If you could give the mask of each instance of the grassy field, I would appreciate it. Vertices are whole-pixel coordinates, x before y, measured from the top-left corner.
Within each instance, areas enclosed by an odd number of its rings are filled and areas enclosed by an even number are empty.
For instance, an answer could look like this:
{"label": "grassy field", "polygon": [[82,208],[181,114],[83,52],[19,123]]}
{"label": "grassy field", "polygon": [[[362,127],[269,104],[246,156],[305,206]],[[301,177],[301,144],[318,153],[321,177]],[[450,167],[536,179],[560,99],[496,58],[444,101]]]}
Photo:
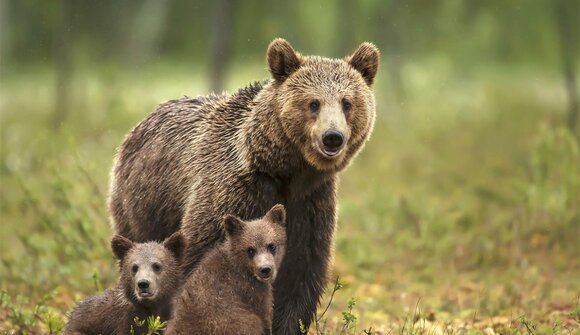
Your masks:
{"label": "grassy field", "polygon": [[[323,333],[436,334],[580,334],[580,209],[580,156],[578,143],[564,125],[565,97],[560,78],[555,74],[495,66],[466,73],[454,73],[451,64],[435,60],[407,64],[403,72],[405,96],[394,98],[384,70],[377,84],[378,116],[371,142],[341,177],[339,199],[339,217],[332,279],[340,277],[340,289],[336,291],[327,312],[320,319],[318,330]],[[0,78],[0,234],[0,333],[14,334],[60,333],[68,313],[77,301],[115,283],[117,274],[108,244],[111,233],[106,206],[109,173],[115,152],[125,133],[160,102],[185,95],[193,96],[207,91],[201,69],[163,66],[126,72],[109,67],[76,72],[71,87],[71,107],[67,120],[58,130],[50,125],[54,106],[54,76],[49,70],[33,68]],[[228,84],[231,90],[267,76],[262,64],[235,68]],[[333,286],[331,282],[322,307],[329,303]]]}

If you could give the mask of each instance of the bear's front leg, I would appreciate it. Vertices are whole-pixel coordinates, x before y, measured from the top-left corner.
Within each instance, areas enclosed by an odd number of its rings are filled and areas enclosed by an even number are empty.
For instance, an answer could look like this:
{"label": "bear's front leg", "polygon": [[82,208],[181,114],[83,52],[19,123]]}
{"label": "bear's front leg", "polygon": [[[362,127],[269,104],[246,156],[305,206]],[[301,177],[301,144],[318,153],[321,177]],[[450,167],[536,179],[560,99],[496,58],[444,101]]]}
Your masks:
{"label": "bear's front leg", "polygon": [[287,249],[285,257],[274,285],[274,306],[273,333],[277,335],[282,334],[300,334],[300,322],[307,330],[316,313],[316,309],[327,282],[327,274],[331,256],[331,250],[335,224],[336,210],[334,181],[329,181],[305,198],[289,199],[287,206]]}

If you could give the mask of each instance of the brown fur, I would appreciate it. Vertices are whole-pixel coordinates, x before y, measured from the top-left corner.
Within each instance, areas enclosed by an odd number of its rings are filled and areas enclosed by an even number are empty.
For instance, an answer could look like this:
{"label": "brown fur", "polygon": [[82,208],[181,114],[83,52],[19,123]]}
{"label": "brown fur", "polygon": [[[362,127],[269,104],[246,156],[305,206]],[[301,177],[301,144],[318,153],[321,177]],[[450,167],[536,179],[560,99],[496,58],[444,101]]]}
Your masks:
{"label": "brown fur", "polygon": [[[277,269],[283,258],[286,240],[285,223],[285,211],[283,205],[276,205],[260,220],[245,222],[232,216],[225,216],[225,226],[227,233],[226,241],[218,247],[208,252],[187,281],[176,303],[175,315],[168,326],[167,334],[233,334],[248,335],[271,334],[272,308],[272,282],[276,276]],[[260,270],[264,268],[272,269],[265,278]]]}
{"label": "brown fur", "polygon": [[[136,316],[141,320],[146,320],[148,316],[159,316],[162,321],[167,321],[171,317],[173,296],[179,288],[182,281],[182,271],[180,261],[184,245],[184,239],[180,233],[175,233],[162,243],[152,242],[137,244],[121,236],[115,236],[111,242],[112,250],[119,261],[120,277],[118,285],[99,295],[91,297],[80,303],[71,313],[65,334],[129,334],[132,326],[135,334],[147,334],[147,324],[141,327],[135,324],[134,319]],[[148,279],[149,286],[145,291],[138,287],[138,280]],[[145,298],[139,294],[140,290],[153,294]],[[153,267],[161,266],[155,272]]]}
{"label": "brown fur", "polygon": [[[277,39],[270,44],[267,58],[273,79],[264,84],[254,84],[231,95],[221,95],[173,100],[163,104],[132,130],[121,146],[114,169],[109,203],[115,232],[138,241],[163,238],[181,228],[188,241],[185,259],[186,270],[191,271],[207,251],[224,237],[221,218],[227,212],[244,219],[256,218],[277,203],[285,204],[288,220],[288,252],[274,287],[275,296],[274,329],[276,333],[289,334],[298,332],[298,319],[309,325],[325,285],[335,224],[336,208],[336,174],[345,168],[359,151],[371,133],[375,117],[375,104],[371,86],[378,67],[379,52],[371,43],[363,43],[352,56],[341,60],[299,55],[285,40]],[[321,136],[329,129],[339,130],[344,136],[344,144],[339,153],[330,158],[321,152]],[[320,108],[314,112],[309,107],[313,100],[318,100]],[[345,100],[353,107],[345,109]]]}

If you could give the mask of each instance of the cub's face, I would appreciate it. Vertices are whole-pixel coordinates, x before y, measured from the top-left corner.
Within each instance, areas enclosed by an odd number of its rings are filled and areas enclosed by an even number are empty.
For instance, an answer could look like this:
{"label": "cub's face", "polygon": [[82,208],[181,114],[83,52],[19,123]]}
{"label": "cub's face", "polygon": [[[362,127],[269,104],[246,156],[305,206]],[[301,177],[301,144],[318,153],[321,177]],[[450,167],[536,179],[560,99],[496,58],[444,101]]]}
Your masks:
{"label": "cub's face", "polygon": [[318,57],[304,57],[294,51],[287,41],[276,39],[270,46],[268,52],[268,60],[271,72],[278,87],[278,103],[280,110],[279,118],[286,137],[300,149],[306,161],[320,170],[332,170],[337,171],[343,169],[362,146],[372,131],[375,117],[375,102],[371,86],[378,69],[379,59],[379,51],[371,43],[363,43],[352,56],[342,59],[329,59]]}
{"label": "cub's face", "polygon": [[176,233],[161,243],[154,242],[140,243],[135,243],[121,236],[115,236],[111,243],[114,254],[119,260],[121,275],[121,282],[128,297],[133,301],[144,304],[153,304],[158,301],[164,301],[175,292],[181,280],[180,259],[184,245],[182,234]]}
{"label": "cub's face", "polygon": [[285,218],[285,211],[283,205],[276,205],[261,219],[253,221],[243,221],[231,215],[224,216],[224,224],[228,237],[230,249],[234,262],[259,281],[264,282],[273,282],[276,277],[278,269],[284,256],[286,239]]}

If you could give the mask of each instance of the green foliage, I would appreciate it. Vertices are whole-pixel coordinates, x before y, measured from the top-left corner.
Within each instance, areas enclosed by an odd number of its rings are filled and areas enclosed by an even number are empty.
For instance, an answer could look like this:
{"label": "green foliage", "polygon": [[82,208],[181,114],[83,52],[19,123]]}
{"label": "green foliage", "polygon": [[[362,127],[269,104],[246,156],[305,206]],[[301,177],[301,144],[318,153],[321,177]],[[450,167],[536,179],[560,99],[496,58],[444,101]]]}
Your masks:
{"label": "green foliage", "polygon": [[300,333],[305,334],[307,333],[307,330],[305,325],[302,319],[299,319],[299,327]]}
{"label": "green foliage", "polygon": [[353,309],[356,304],[356,302],[355,298],[350,298],[350,299],[347,304],[347,310],[342,312],[342,317],[344,322],[343,329],[344,330],[348,330],[352,329],[355,325],[357,318],[352,312]]}
{"label": "green foliage", "polygon": [[147,335],[159,335],[161,331],[163,331],[164,330],[167,323],[167,321],[165,321],[161,322],[159,316],[153,317],[155,316],[148,316],[147,321],[148,327],[148,331]]}
{"label": "green foliage", "polygon": [[[168,321],[161,321],[159,316],[155,316],[149,315],[145,320],[141,320],[139,317],[135,317],[133,321],[135,326],[138,328],[143,328],[146,324],[147,328],[147,332],[146,335],[160,335],[163,330],[165,330],[166,325]],[[131,326],[130,331],[131,335],[135,334],[135,330],[132,324]]]}
{"label": "green foliage", "polygon": [[43,323],[45,324],[48,329],[49,334],[59,334],[64,330],[65,326],[65,322],[61,316],[51,312],[47,312],[43,318],[42,319]]}
{"label": "green foliage", "polygon": [[16,301],[13,301],[6,291],[4,290],[0,292],[0,315],[4,317],[0,321],[8,322],[10,328],[6,328],[0,322],[0,331],[4,335],[4,331],[11,330],[19,334],[36,334],[37,329],[44,327],[46,334],[59,334],[63,331],[65,324],[64,320],[61,314],[51,306],[54,302],[55,293],[46,294],[33,304],[30,303],[30,300],[20,295],[16,297]]}

